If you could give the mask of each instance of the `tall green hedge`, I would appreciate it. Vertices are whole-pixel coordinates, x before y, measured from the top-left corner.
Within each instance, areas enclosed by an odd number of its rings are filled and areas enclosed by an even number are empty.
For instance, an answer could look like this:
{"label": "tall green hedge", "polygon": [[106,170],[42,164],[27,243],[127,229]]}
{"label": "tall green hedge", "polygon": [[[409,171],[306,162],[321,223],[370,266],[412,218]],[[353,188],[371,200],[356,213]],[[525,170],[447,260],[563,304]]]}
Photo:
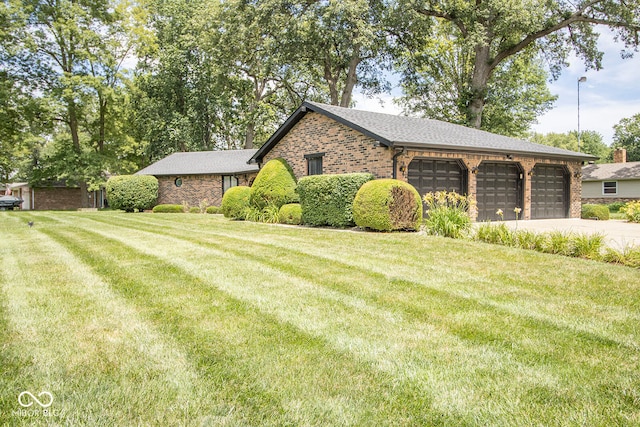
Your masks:
{"label": "tall green hedge", "polygon": [[353,206],[353,214],[356,225],[366,228],[379,231],[410,230],[417,230],[422,222],[423,207],[419,193],[413,186],[405,182],[393,179],[381,179],[365,183],[358,192],[355,198]]}
{"label": "tall green hedge", "polygon": [[281,158],[276,158],[266,163],[261,169],[251,186],[250,205],[256,209],[261,210],[270,205],[279,208],[285,204],[298,202],[299,198],[296,192],[296,188],[297,184],[295,176],[291,168],[285,160]]}
{"label": "tall green hedge", "polygon": [[350,173],[352,174],[320,175],[308,176],[300,179],[297,190],[300,197],[300,202],[302,210],[302,222],[307,225],[318,226],[324,226],[345,227],[354,225],[352,209],[354,199],[358,191],[365,183],[374,179],[374,175],[367,173]]}
{"label": "tall green hedge", "polygon": [[121,209],[131,213],[136,209],[140,211],[152,208],[156,203],[158,196],[158,181],[154,176],[146,175],[121,175],[111,177],[107,182],[106,187],[107,199],[110,206],[115,209]]}
{"label": "tall green hedge", "polygon": [[246,186],[236,186],[228,189],[223,196],[220,210],[224,215],[225,217],[235,219],[244,220],[246,216],[246,212],[249,205],[249,200],[251,192],[251,188]]}

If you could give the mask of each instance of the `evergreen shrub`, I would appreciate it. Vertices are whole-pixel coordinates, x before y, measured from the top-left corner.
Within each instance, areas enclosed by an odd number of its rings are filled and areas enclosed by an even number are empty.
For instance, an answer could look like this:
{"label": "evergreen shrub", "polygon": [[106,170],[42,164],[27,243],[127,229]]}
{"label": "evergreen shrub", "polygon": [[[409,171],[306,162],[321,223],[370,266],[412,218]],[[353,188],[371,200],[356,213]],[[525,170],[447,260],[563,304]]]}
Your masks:
{"label": "evergreen shrub", "polygon": [[154,176],[146,175],[122,175],[109,178],[106,185],[107,198],[110,208],[124,210],[127,212],[141,211],[146,209],[150,209],[155,205],[158,195],[158,181]]}
{"label": "evergreen shrub", "polygon": [[356,194],[353,206],[353,215],[356,225],[378,231],[411,230],[417,230],[421,225],[423,208],[420,196],[416,189],[411,185],[405,182],[393,179],[380,179],[365,183]]}
{"label": "evergreen shrub", "polygon": [[275,206],[279,209],[283,205],[289,203],[295,203],[299,202],[299,198],[296,189],[297,184],[295,176],[291,168],[285,160],[281,158],[276,158],[266,163],[261,169],[254,181],[251,187],[250,198],[250,205],[255,208],[261,211],[268,206]]}
{"label": "evergreen shrub", "polygon": [[302,223],[301,219],[302,217],[302,209],[300,204],[296,203],[288,204],[282,206],[279,211],[279,223],[286,224],[298,225]]}
{"label": "evergreen shrub", "polygon": [[161,205],[157,205],[152,209],[153,213],[182,213],[184,212],[183,207],[181,204],[159,204]]}
{"label": "evergreen shrub", "polygon": [[249,206],[249,201],[251,193],[251,188],[246,186],[236,186],[227,190],[224,194],[221,206],[221,211],[225,217],[240,220],[244,220],[246,216],[246,211]]}
{"label": "evergreen shrub", "polygon": [[600,220],[609,220],[610,213],[609,209],[606,205],[590,204],[582,204],[581,218],[586,219],[591,219],[596,218]]}

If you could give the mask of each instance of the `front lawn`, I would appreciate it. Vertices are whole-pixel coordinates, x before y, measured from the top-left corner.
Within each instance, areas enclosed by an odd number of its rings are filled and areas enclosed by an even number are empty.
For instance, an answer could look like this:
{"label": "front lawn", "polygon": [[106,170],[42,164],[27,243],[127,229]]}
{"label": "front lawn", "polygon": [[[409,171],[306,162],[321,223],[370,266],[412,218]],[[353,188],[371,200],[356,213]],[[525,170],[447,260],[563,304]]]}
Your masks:
{"label": "front lawn", "polygon": [[[414,233],[375,234],[230,221],[217,215],[38,212],[4,212],[0,214],[0,376],[0,425],[88,425],[371,426],[394,425],[472,426],[639,425],[640,418],[640,270],[468,241],[432,237]],[[54,401],[45,409],[24,392],[29,392],[47,406],[49,392]]]}

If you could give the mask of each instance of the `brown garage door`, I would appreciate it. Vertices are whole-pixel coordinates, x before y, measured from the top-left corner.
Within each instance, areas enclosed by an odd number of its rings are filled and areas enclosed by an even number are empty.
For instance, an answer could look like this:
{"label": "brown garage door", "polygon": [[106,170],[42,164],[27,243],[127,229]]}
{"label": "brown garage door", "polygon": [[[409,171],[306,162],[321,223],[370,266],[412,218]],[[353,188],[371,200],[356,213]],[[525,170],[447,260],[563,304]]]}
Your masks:
{"label": "brown garage door", "polygon": [[437,191],[455,191],[461,194],[466,194],[467,190],[466,179],[466,172],[459,162],[454,160],[413,159],[409,165],[408,170],[408,182],[416,188],[422,197],[427,193]]}
{"label": "brown garage door", "polygon": [[[502,163],[484,162],[480,164],[476,177],[477,181],[477,187],[476,196],[478,212],[478,221],[489,220],[496,220],[500,219],[496,212],[499,208],[504,212],[504,219],[515,219],[516,215],[514,211],[516,207],[522,208],[523,193],[522,174],[519,167],[512,163]],[[518,217],[522,219],[522,214]]]}
{"label": "brown garage door", "polygon": [[560,165],[536,165],[533,170],[531,197],[532,202],[531,211],[531,215],[532,219],[558,218],[566,218],[568,215],[568,207],[569,203],[568,192],[568,174],[565,168]]}

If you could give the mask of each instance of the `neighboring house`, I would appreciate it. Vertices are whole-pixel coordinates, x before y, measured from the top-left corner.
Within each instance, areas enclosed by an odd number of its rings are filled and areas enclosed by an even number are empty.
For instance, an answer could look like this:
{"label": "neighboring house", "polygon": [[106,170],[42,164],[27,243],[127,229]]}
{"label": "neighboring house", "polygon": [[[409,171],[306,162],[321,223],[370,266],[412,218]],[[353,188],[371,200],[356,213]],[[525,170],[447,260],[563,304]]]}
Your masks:
{"label": "neighboring house", "polygon": [[636,200],[640,200],[640,162],[626,162],[626,149],[618,148],[614,153],[614,163],[600,164],[590,164],[582,168],[582,202],[586,203],[607,204],[615,202],[626,202]]}
{"label": "neighboring house", "polygon": [[[63,182],[57,182],[46,185],[31,185],[27,183],[17,183],[9,184],[8,186],[14,196],[22,198],[23,202],[21,208],[23,210],[73,210],[82,208],[82,202],[80,187],[68,186]],[[104,189],[88,193],[88,207],[95,208],[104,208],[106,197]]]}
{"label": "neighboring house", "polygon": [[396,178],[412,183],[421,194],[433,191],[452,190],[475,197],[477,201],[477,220],[497,220],[496,210],[502,209],[506,219],[515,219],[514,207],[522,208],[519,218],[526,219],[580,217],[581,205],[581,168],[584,161],[596,160],[593,156],[521,140],[435,120],[369,112],[310,102],[304,102],[251,158],[252,163],[262,164],[276,157],[283,157],[289,162],[298,178],[308,175],[327,173],[369,172],[380,178]]}
{"label": "neighboring house", "polygon": [[191,206],[197,206],[205,199],[209,205],[220,206],[223,194],[229,188],[239,185],[251,185],[259,169],[257,165],[248,164],[249,159],[255,154],[257,150],[224,150],[222,151],[190,152],[174,153],[143,169],[136,173],[142,175],[153,175],[159,180],[159,191],[158,204],[178,204],[187,203]]}

